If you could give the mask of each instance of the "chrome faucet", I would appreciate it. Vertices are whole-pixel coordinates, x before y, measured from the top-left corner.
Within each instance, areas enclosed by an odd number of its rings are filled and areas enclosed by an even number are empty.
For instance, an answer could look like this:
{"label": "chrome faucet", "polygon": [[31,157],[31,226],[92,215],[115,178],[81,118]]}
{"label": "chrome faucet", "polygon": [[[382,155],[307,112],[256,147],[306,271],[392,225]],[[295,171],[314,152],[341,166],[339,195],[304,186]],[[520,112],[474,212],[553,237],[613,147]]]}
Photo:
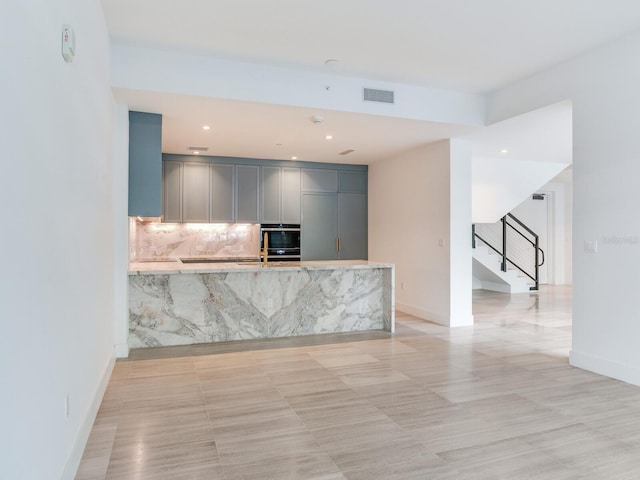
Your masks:
{"label": "chrome faucet", "polygon": [[263,258],[263,265],[266,266],[268,265],[268,233],[264,232],[263,244],[263,248],[260,252]]}

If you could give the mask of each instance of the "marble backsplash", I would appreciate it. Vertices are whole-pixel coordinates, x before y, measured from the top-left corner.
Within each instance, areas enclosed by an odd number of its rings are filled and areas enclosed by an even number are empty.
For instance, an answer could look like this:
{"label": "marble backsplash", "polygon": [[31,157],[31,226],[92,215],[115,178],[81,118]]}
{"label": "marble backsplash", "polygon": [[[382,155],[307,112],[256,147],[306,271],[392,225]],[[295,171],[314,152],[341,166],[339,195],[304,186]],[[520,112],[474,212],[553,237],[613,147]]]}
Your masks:
{"label": "marble backsplash", "polygon": [[148,261],[174,259],[188,257],[226,258],[253,257],[258,257],[260,249],[260,224],[203,224],[142,222],[131,216],[130,221],[130,261]]}

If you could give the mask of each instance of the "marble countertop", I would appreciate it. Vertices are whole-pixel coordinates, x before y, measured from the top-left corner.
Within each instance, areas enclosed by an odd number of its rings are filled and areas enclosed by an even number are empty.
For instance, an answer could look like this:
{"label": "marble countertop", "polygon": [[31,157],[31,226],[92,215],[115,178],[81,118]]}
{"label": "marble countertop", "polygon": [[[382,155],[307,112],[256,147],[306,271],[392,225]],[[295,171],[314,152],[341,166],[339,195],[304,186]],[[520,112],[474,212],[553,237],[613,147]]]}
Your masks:
{"label": "marble countertop", "polygon": [[286,262],[270,261],[267,266],[256,263],[183,263],[179,260],[155,262],[148,261],[142,262],[131,262],[129,268],[129,275],[167,274],[186,273],[214,273],[237,272],[241,271],[252,272],[273,270],[278,271],[308,269],[319,270],[373,268],[392,268],[394,264],[355,260],[308,261],[298,262]]}

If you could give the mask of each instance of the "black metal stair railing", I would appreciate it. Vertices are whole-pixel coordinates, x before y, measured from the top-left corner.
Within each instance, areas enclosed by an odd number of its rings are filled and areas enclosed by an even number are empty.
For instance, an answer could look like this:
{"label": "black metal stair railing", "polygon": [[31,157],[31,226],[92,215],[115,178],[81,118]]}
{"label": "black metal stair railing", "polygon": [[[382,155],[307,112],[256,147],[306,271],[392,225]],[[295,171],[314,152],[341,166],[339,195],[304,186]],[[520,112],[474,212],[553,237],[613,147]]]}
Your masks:
{"label": "black metal stair railing", "polygon": [[492,250],[501,256],[501,271],[506,272],[509,264],[531,279],[535,283],[529,290],[538,290],[540,277],[538,268],[544,265],[545,259],[544,251],[539,247],[539,235],[510,213],[500,219],[501,231],[498,239],[491,239],[489,235],[482,235],[478,232],[475,224],[472,225],[472,247],[476,248],[476,241],[480,240]]}

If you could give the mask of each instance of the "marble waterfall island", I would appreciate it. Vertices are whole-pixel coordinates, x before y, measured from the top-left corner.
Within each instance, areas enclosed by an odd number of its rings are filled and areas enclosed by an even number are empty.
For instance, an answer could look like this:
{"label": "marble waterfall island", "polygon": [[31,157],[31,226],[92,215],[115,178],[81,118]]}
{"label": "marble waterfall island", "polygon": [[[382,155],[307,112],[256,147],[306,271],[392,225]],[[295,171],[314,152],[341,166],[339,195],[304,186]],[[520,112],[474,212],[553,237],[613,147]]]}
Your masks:
{"label": "marble waterfall island", "polygon": [[373,330],[394,331],[394,265],[361,261],[299,262],[294,266],[274,266],[223,264],[182,264],[178,261],[171,263],[132,263],[129,276],[129,344],[131,348],[190,344],[328,333]]}

